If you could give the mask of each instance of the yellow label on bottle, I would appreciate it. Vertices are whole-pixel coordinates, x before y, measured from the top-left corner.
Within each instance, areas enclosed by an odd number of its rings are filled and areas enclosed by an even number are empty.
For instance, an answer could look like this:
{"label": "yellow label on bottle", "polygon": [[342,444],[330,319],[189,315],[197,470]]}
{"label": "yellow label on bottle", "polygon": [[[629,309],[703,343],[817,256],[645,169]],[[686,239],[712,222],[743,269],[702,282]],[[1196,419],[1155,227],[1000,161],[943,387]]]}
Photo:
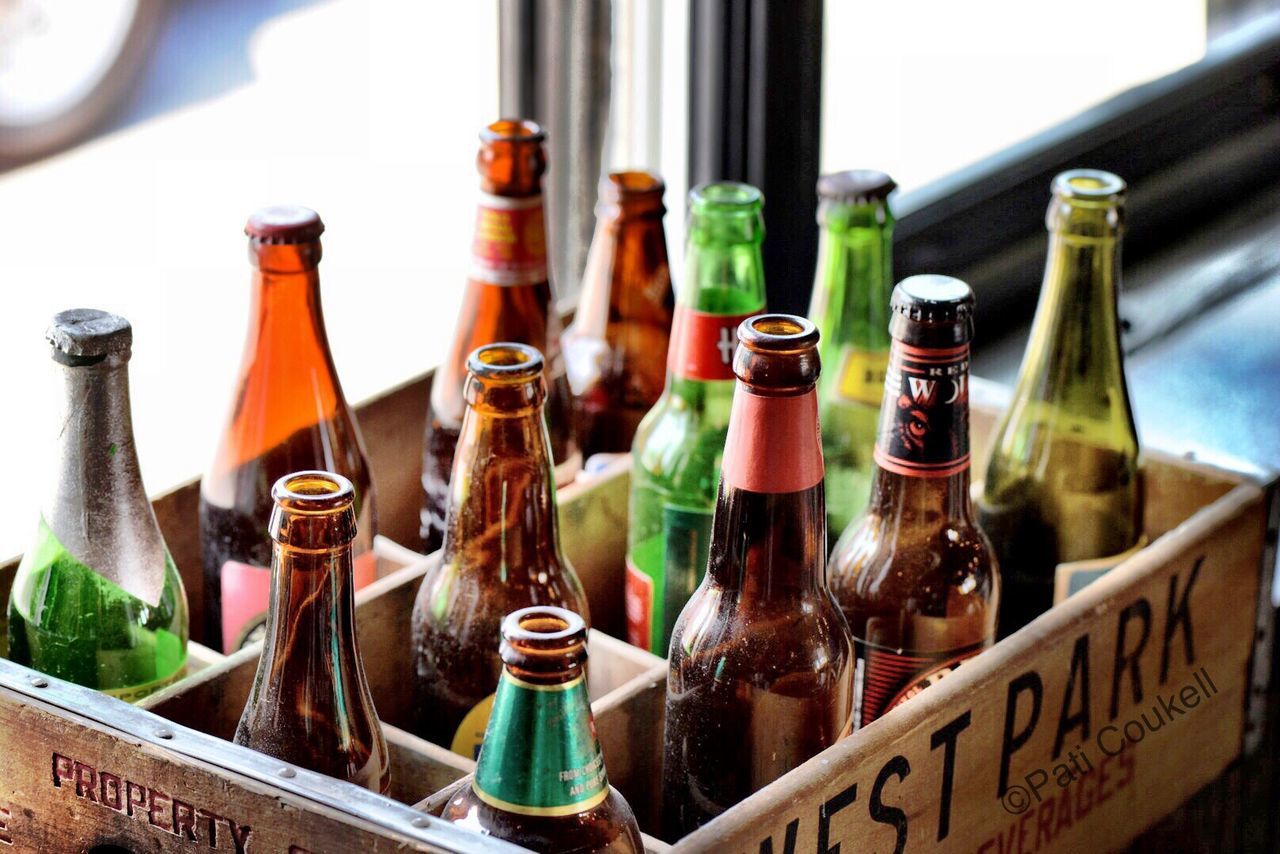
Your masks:
{"label": "yellow label on bottle", "polygon": [[1053,601],[1056,606],[1139,551],[1147,545],[1147,539],[1144,534],[1130,549],[1118,554],[1097,558],[1060,563],[1055,568]]}
{"label": "yellow label on bottle", "polygon": [[849,347],[843,351],[837,390],[839,396],[849,401],[879,407],[883,396],[889,356],[888,350],[867,350]]}
{"label": "yellow label on bottle", "polygon": [[186,665],[180,667],[171,675],[144,684],[115,689],[100,689],[103,693],[129,703],[135,703],[152,694],[156,693],[186,675]]}
{"label": "yellow label on bottle", "polygon": [[491,694],[472,708],[463,719],[456,731],[450,747],[452,751],[469,759],[476,760],[479,754],[496,695]]}

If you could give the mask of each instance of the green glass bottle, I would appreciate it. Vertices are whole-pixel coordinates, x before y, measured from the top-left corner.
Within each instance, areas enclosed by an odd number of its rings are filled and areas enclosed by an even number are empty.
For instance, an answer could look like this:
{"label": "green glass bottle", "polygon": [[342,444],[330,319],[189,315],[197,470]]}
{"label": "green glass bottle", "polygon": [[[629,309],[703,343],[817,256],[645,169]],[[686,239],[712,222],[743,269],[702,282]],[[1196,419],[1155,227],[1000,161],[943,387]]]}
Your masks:
{"label": "green glass bottle", "polygon": [[1050,236],[1045,275],[1033,326],[1011,404],[997,431],[979,505],[980,521],[996,547],[1005,586],[1000,618],[1000,637],[1010,634],[1117,563],[1120,555],[1140,543],[1141,505],[1137,436],[1124,376],[1117,310],[1125,185],[1115,174],[1093,170],[1072,170],[1055,177],[1046,221]]}
{"label": "green glass bottle", "polygon": [[886,173],[870,170],[853,170],[821,176],[818,182],[820,239],[817,272],[809,315],[821,333],[820,358],[829,368],[819,380],[819,402],[826,476],[828,550],[868,502],[876,466],[873,455],[891,341],[888,333],[890,296],[893,288],[892,267],[892,238],[894,219],[887,200],[897,185]]}
{"label": "green glass bottle", "polygon": [[442,818],[481,834],[499,838],[538,852],[575,852],[579,854],[642,854],[645,848],[633,811],[621,794],[609,784],[587,692],[585,674],[587,626],[579,614],[550,605],[523,608],[507,615],[502,624],[501,657],[504,665],[471,785],[456,793],[443,810]]}
{"label": "green glass bottle", "polygon": [[19,565],[10,595],[8,636],[11,659],[48,674],[134,702],[183,675],[188,634],[187,602],[182,582],[160,532],[142,484],[131,426],[127,365],[131,352],[132,329],[126,319],[97,310],[79,309],[57,314],[47,334],[64,379],[63,411],[59,417],[58,468],[51,495],[43,505],[35,542]]}
{"label": "green glass bottle", "polygon": [[633,464],[626,580],[628,641],[665,657],[674,623],[705,571],[720,470],[734,388],[732,362],[738,325],[746,318],[764,311],[765,295],[761,246],[763,241],[762,196],[758,189],[742,183],[723,182],[700,185],[691,191],[685,257],[685,274],[680,284],[669,350],[666,385],[661,398],[640,424],[632,449]]}

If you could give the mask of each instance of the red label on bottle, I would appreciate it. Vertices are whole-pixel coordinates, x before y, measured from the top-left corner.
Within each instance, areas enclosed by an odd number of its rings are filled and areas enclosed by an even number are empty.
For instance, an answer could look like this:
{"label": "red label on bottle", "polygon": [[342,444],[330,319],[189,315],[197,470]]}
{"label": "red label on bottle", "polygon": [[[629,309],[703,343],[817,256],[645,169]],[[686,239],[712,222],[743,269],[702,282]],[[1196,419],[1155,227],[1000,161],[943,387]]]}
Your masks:
{"label": "red label on bottle", "polygon": [[980,643],[958,649],[938,652],[917,652],[892,650],[859,640],[855,644],[857,648],[854,689],[854,730],[866,725],[954,672],[963,661],[979,653],[985,644]]}
{"label": "red label on bottle", "polygon": [[[223,653],[230,654],[264,637],[271,598],[271,569],[234,561],[226,561],[220,575]],[[354,588],[359,589],[374,581],[376,576],[376,555],[369,550],[353,559]]]}
{"label": "red label on bottle", "polygon": [[636,567],[628,554],[626,562],[625,588],[624,595],[628,643],[648,651],[651,646],[651,631],[653,612],[653,580]]}
{"label": "red label on bottle", "polygon": [[735,390],[722,464],[722,475],[727,486],[759,493],[789,493],[807,489],[822,481],[824,474],[816,391],[794,396],[767,397],[753,393],[740,383]]}
{"label": "red label on bottle", "polygon": [[892,345],[874,457],[880,468],[902,475],[928,478],[947,477],[966,470],[970,465],[968,412],[969,345],[937,349],[921,348],[895,341]]}
{"label": "red label on bottle", "polygon": [[756,311],[739,315],[721,315],[702,312],[677,304],[674,315],[667,369],[681,379],[702,380],[733,380],[732,360],[737,343],[737,329],[741,322],[763,310],[763,305]]}
{"label": "red label on bottle", "polygon": [[547,280],[547,255],[542,196],[515,198],[482,194],[477,213],[472,251],[472,265],[471,278],[485,283],[505,286],[535,284]]}

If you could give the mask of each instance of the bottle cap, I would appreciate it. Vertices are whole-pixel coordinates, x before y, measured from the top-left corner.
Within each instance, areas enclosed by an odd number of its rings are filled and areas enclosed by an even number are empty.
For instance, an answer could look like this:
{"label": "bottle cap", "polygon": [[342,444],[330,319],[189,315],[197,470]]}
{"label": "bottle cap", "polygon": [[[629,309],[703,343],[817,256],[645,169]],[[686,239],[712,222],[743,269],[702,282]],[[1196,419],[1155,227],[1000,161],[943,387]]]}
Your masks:
{"label": "bottle cap", "polygon": [[64,364],[79,366],[95,364],[114,354],[127,354],[131,351],[132,333],[130,322],[123,317],[100,310],[83,308],[64,311],[56,314],[46,332],[46,338],[53,347],[53,359]]}
{"label": "bottle cap", "polygon": [[245,227],[245,234],[255,241],[267,244],[296,244],[314,242],[324,233],[324,226],[319,215],[315,211],[305,207],[292,205],[263,207],[250,215]]}
{"label": "bottle cap", "polygon": [[890,304],[891,310],[890,333],[896,339],[923,346],[941,346],[964,343],[972,339],[973,331],[974,296],[971,288],[961,280],[945,275],[915,275],[902,280],[894,289]]}
{"label": "bottle cap", "polygon": [[817,194],[821,199],[834,201],[844,204],[865,204],[875,201],[883,201],[897,188],[896,182],[887,174],[880,171],[859,169],[822,175],[817,181]]}

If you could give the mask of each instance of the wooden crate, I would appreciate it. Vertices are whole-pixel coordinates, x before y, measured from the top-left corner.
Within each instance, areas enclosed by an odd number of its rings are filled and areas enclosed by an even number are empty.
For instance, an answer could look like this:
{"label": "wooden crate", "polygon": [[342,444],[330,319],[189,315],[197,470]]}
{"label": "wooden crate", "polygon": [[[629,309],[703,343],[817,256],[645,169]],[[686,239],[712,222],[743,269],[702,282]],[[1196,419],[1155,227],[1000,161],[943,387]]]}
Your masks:
{"label": "wooden crate", "polygon": [[[901,840],[913,850],[1064,851],[1123,848],[1258,746],[1262,723],[1258,691],[1269,679],[1270,606],[1262,583],[1275,551],[1266,529],[1275,489],[1266,480],[1151,452],[1145,456],[1147,548],[1065,604],[961,668],[956,675],[797,769],[675,846],[677,851],[767,851],[893,850]],[[256,666],[255,648],[227,657],[205,656],[206,667],[143,704],[182,736],[177,744],[140,738],[107,703],[96,719],[46,700],[48,720],[33,722],[36,746],[116,725],[112,762],[133,780],[162,779],[161,768],[196,766],[222,784],[208,809],[245,816],[263,793],[280,787],[275,840],[297,829],[317,852],[346,844],[357,832],[415,847],[427,842],[399,838],[409,804],[432,811],[472,769],[472,763],[402,730],[408,707],[409,613],[426,562],[394,543],[414,541],[417,526],[419,449],[428,381],[406,383],[359,409],[373,465],[383,537],[378,541],[381,580],[357,594],[357,626],[376,703],[386,724],[393,762],[392,799],[344,790],[337,806],[315,796],[301,772],[284,787],[268,774],[248,780],[221,757],[250,753],[228,744]],[[623,633],[622,591],[628,473],[624,462],[594,482],[561,491],[562,539],[588,590],[594,622],[588,680],[610,781],[626,795],[648,833],[658,831],[665,664],[614,639]],[[203,619],[194,481],[156,500],[157,513],[192,599],[193,634]],[[1131,721],[1160,697],[1194,684],[1212,685],[1210,696],[1121,755],[1104,761],[1095,740],[1104,727]],[[1087,685],[1090,733],[1078,725],[1063,732],[1063,756],[1082,745],[1095,770],[1061,789],[1049,776],[1059,720],[1078,710]],[[120,824],[114,813],[60,790],[58,824],[76,827],[79,840],[103,839]],[[50,757],[38,751],[9,769],[26,791],[49,795]],[[974,382],[974,457],[981,460],[994,417],[990,387]],[[126,708],[144,727],[167,725],[147,711]],[[1009,753],[1006,794],[998,793],[1006,741]],[[13,562],[0,568],[0,592],[7,593]],[[359,815],[340,808],[348,793],[362,806]],[[1012,786],[1022,786],[1031,805],[1019,808]],[[47,822],[25,813],[27,833]],[[131,770],[134,761],[153,763],[149,772]],[[1026,726],[1039,695],[1036,726]],[[654,852],[667,846],[656,838],[647,841]],[[9,697],[0,683],[0,715]],[[27,806],[16,799],[10,818]]]}

